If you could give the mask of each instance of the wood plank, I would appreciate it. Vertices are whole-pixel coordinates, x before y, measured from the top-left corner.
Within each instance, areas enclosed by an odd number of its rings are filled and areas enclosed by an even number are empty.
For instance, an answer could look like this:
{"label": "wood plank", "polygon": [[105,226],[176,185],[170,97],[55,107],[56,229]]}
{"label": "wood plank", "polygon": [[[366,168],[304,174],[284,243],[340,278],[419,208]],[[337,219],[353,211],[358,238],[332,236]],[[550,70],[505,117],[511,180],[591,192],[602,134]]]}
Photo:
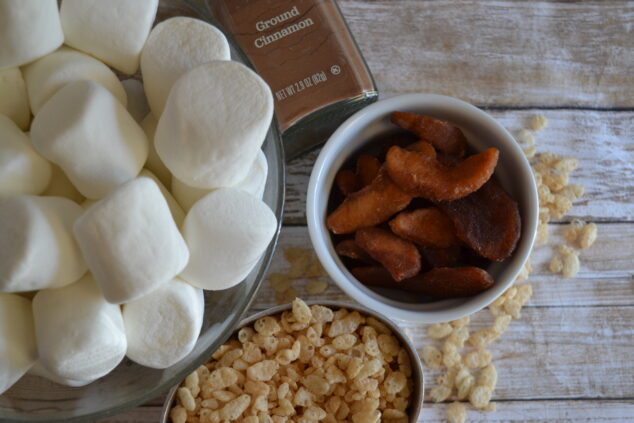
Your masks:
{"label": "wood plank", "polygon": [[[563,423],[576,423],[591,422],[602,423],[627,421],[634,413],[634,401],[574,401],[566,400],[562,401],[511,401],[497,402],[497,411],[490,414],[469,409],[468,422],[514,422],[549,423],[555,421]],[[121,423],[156,422],[160,416],[161,407],[141,407],[132,411],[101,421],[103,423]],[[426,403],[418,420],[419,422],[434,423],[446,423],[446,404],[440,404]]]}
{"label": "wood plank", "polygon": [[476,104],[614,107],[634,107],[634,73],[627,71],[634,62],[634,3],[626,1],[553,2],[549,1],[487,1],[475,2],[395,0],[374,1],[342,0],[340,5],[382,92],[389,95],[411,92],[432,92],[456,96]]}
{"label": "wood plank", "polygon": [[[468,411],[467,422],[510,422],[551,423],[555,421],[562,423],[612,423],[629,421],[634,413],[634,401],[576,401],[565,400],[561,401],[513,401],[497,402],[497,411],[489,413],[478,412],[473,410]],[[132,411],[101,421],[101,423],[124,423],[159,422],[161,407],[141,407]],[[426,403],[418,420],[421,423],[446,423],[446,404],[440,404]]]}
{"label": "wood plank", "polygon": [[[559,308],[544,308],[528,307],[523,309],[521,319],[513,322],[505,334],[488,348],[491,353],[499,375],[497,388],[494,393],[494,399],[614,399],[623,398],[631,400],[634,389],[634,364],[630,358],[634,341],[634,329],[630,323],[634,315],[634,307],[612,307],[590,308],[579,307]],[[433,342],[427,335],[425,326],[401,322],[400,324],[418,348]],[[473,330],[491,325],[490,313],[478,313],[472,316]],[[432,382],[440,372],[426,370],[427,381]]]}
{"label": "wood plank", "polygon": [[[625,140],[634,132],[634,112],[609,112],[566,110],[490,110],[489,113],[514,134],[527,125],[531,117],[537,114],[543,114],[549,118],[549,123],[546,129],[535,134],[538,151],[548,151],[567,156],[571,155],[579,159],[579,168],[570,176],[571,183],[579,183],[585,186],[586,192],[585,196],[577,202],[569,215],[564,220],[575,218],[597,221],[634,221],[634,186],[631,182],[634,178],[634,144]],[[286,224],[305,224],[305,200],[309,177],[318,152],[314,151],[291,162],[288,166],[287,195],[284,220]]]}
{"label": "wood plank", "polygon": [[[565,279],[548,271],[548,265],[553,253],[552,246],[537,246],[532,255],[533,271],[530,279],[534,286],[534,294],[530,306],[548,307],[571,306],[634,305],[634,285],[633,276],[634,251],[630,248],[622,248],[622,246],[634,245],[634,224],[599,224],[598,232],[599,236],[594,246],[588,250],[582,251],[580,256],[581,266],[579,274],[575,278]],[[278,250],[271,265],[270,272],[288,272],[289,264],[283,257],[283,250],[290,247],[312,248],[306,227],[286,227],[282,230]],[[297,279],[293,284],[302,298],[347,301],[352,300],[331,281],[326,293],[316,296],[308,295],[304,289],[309,279]],[[268,280],[264,284],[252,308],[259,310],[268,308],[275,305],[275,296]],[[551,225],[551,245],[558,245],[563,242],[563,225]]]}

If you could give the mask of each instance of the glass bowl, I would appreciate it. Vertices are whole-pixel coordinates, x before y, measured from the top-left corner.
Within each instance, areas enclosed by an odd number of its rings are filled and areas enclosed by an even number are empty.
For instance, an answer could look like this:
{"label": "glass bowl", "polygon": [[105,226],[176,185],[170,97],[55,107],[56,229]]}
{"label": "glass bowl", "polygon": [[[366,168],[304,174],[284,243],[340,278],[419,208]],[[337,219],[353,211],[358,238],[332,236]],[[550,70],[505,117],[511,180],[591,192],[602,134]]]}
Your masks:
{"label": "glass bowl", "polygon": [[[243,283],[223,291],[205,291],[205,313],[201,334],[193,351],[176,365],[163,370],[147,368],[126,359],[110,374],[84,387],[74,388],[59,385],[37,376],[26,375],[10,389],[0,396],[0,421],[33,422],[90,422],[118,414],[163,394],[206,360],[232,333],[255,296],[263,279],[276,247],[281,225],[284,198],[285,174],[283,149],[277,126],[274,121],[268,132],[262,148],[268,162],[269,172],[263,199],[275,214],[278,220],[278,226],[275,236],[257,265]],[[205,20],[211,19],[205,13],[191,9],[182,1],[161,1],[155,24],[174,16],[190,16]],[[233,60],[249,63],[230,38]]]}

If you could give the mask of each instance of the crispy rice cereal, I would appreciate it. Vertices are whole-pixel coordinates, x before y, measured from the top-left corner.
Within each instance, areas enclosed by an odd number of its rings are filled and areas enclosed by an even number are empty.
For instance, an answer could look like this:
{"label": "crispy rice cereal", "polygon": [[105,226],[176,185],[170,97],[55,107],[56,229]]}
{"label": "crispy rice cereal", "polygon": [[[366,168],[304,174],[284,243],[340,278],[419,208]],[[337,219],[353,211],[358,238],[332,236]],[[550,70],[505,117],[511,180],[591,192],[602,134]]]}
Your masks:
{"label": "crispy rice cereal", "polygon": [[[216,423],[230,421],[246,423],[320,422],[333,423],[349,421],[355,423],[408,422],[407,410],[414,387],[411,377],[412,370],[408,354],[385,325],[370,317],[365,317],[358,312],[341,309],[336,311],[317,305],[309,307],[302,300],[295,298],[291,311],[257,320],[252,326],[240,329],[237,336],[218,349],[212,356],[212,360],[189,375],[178,389],[175,404],[170,413],[172,423]],[[451,389],[446,388],[438,396],[446,395],[441,401],[451,394]]]}

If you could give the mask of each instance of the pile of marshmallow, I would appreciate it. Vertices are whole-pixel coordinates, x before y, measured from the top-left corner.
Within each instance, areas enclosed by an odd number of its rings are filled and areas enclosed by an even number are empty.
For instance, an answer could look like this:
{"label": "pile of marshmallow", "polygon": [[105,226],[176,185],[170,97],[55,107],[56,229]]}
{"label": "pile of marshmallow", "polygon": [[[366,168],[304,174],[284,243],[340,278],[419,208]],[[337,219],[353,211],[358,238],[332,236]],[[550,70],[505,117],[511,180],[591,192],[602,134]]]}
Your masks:
{"label": "pile of marshmallow", "polygon": [[[63,0],[59,9],[57,0],[0,0],[0,395],[28,371],[68,386],[83,386],[111,372],[125,356],[139,364],[158,369],[171,366],[191,352],[200,334],[205,306],[202,290],[222,290],[240,283],[256,265],[276,232],[278,220],[262,199],[268,170],[266,158],[260,149],[272,120],[273,102],[269,87],[257,74],[241,64],[231,61],[228,42],[219,30],[203,21],[182,17],[172,18],[153,27],[159,0]],[[121,83],[111,68],[132,76],[140,68],[144,83],[131,79]]]}

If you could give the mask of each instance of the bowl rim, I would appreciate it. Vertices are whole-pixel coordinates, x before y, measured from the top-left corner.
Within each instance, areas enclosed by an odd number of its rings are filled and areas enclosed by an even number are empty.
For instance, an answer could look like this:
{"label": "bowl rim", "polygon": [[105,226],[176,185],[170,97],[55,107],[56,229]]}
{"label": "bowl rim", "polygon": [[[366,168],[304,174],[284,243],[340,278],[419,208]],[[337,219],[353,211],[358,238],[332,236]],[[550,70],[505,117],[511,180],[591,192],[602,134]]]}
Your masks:
{"label": "bowl rim", "polygon": [[[375,310],[370,309],[362,305],[344,301],[326,300],[308,300],[304,302],[309,306],[316,305],[323,305],[321,306],[344,308],[366,314],[375,318],[387,326],[402,344],[404,348],[408,353],[410,359],[412,370],[412,380],[418,378],[421,382],[414,385],[414,391],[410,397],[412,401],[410,405],[410,412],[408,412],[408,416],[410,423],[416,423],[422,410],[424,399],[424,374],[422,364],[416,349],[411,340],[399,326],[391,319],[385,315]],[[255,313],[243,319],[235,330],[230,336],[234,336],[242,328],[252,324],[257,320],[263,317],[275,315],[292,309],[292,303],[287,303],[269,308]],[[169,421],[169,413],[173,404],[177,389],[179,388],[183,379],[172,387],[168,393],[164,402],[161,412],[160,423],[166,423]]]}
{"label": "bowl rim", "polygon": [[[490,304],[512,285],[527,260],[534,244],[537,230],[539,204],[536,186],[530,165],[522,150],[511,134],[496,120],[486,112],[471,104],[457,98],[431,93],[411,93],[383,99],[357,112],[342,124],[331,136],[322,149],[313,167],[309,182],[306,203],[306,213],[308,230],[312,245],[323,267],[339,287],[350,297],[368,307],[400,319],[427,324],[454,320],[479,311]],[[443,108],[459,110],[475,120],[481,121],[494,130],[518,159],[520,164],[518,173],[524,175],[527,183],[522,188],[527,204],[528,212],[526,216],[522,216],[522,236],[512,256],[521,258],[515,270],[505,281],[497,282],[488,290],[458,305],[450,304],[445,307],[439,306],[438,310],[414,310],[406,309],[387,303],[396,301],[385,299],[378,294],[372,296],[356,286],[357,282],[347,269],[340,262],[332,257],[328,246],[330,235],[325,225],[325,221],[318,197],[321,193],[325,181],[331,174],[331,164],[340,155],[340,151],[350,140],[347,134],[352,131],[367,127],[383,118],[386,112],[424,106],[428,106],[441,103]]]}

